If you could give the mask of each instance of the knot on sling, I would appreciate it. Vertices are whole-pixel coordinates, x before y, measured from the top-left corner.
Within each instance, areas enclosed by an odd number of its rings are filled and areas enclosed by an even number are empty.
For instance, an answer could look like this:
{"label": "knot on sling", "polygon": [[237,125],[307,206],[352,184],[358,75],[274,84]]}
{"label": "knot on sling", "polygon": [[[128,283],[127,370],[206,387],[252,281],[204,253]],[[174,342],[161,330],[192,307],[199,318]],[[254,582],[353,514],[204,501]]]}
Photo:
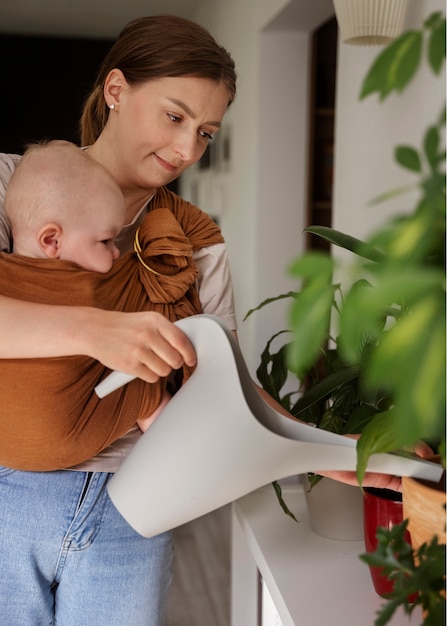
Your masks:
{"label": "knot on sling", "polygon": [[186,236],[181,226],[171,211],[165,208],[157,208],[148,213],[136,234],[134,244],[134,250],[139,262],[138,267],[139,278],[152,302],[167,303],[173,303],[180,299],[193,284],[198,275],[196,267],[192,260],[193,248],[191,242]]}

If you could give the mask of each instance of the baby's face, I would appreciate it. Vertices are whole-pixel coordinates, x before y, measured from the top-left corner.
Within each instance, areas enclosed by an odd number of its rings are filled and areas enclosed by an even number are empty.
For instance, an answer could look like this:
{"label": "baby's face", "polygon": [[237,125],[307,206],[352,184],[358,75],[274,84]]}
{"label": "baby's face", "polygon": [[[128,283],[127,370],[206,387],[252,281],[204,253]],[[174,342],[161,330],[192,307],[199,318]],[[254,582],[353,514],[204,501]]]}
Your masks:
{"label": "baby's face", "polygon": [[114,260],[118,258],[120,253],[115,243],[115,239],[123,228],[125,216],[125,206],[123,196],[114,184],[108,184],[106,180],[104,185],[98,186],[97,193],[91,194],[82,209],[82,214],[78,215],[73,225],[64,229],[62,240],[60,259],[69,260],[76,263],[85,269],[106,274],[111,268]]}

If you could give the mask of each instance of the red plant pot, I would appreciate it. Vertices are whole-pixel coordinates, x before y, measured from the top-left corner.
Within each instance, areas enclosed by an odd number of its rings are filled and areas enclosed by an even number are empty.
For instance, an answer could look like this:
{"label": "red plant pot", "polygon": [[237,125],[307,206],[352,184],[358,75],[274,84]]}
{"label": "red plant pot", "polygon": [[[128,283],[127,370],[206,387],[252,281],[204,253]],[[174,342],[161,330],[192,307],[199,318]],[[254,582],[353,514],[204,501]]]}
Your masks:
{"label": "red plant pot", "polygon": [[[377,541],[376,532],[378,527],[384,527],[389,529],[403,521],[402,494],[397,492],[384,489],[366,488],[364,490],[363,508],[364,516],[364,537],[365,549],[367,553],[375,552],[377,545]],[[386,576],[382,574],[382,568],[369,566],[371,576],[375,590],[380,596],[386,597],[393,589],[393,581]],[[406,532],[405,539],[411,545],[410,534]],[[414,600],[409,598],[410,602]]]}

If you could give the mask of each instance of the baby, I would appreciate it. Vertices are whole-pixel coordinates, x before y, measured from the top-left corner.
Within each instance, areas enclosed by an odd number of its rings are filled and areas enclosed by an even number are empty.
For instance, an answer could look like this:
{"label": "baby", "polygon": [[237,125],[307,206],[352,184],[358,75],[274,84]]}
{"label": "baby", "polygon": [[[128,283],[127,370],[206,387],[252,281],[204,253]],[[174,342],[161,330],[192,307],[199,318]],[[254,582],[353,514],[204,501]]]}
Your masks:
{"label": "baby", "polygon": [[[123,228],[125,219],[125,203],[121,190],[109,171],[72,143],[64,141],[50,141],[30,146],[20,161],[10,181],[5,198],[5,209],[12,228],[13,253],[32,258],[58,259],[75,263],[83,269],[106,274],[120,254],[114,240]],[[159,407],[149,417],[136,421],[143,432],[152,424],[171,397],[165,390]]]}

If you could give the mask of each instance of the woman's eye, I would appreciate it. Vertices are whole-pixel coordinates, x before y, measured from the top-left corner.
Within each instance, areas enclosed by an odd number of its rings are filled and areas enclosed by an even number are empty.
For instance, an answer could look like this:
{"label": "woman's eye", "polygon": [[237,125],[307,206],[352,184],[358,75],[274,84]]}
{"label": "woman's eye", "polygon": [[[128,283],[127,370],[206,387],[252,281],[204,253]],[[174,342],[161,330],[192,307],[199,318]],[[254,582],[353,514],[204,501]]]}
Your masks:
{"label": "woman's eye", "polygon": [[168,116],[170,120],[176,123],[180,123],[182,120],[182,118],[171,113],[168,113]]}
{"label": "woman's eye", "polygon": [[[199,130],[198,133],[200,137],[204,139],[208,142],[213,140],[214,138],[214,134],[210,132],[208,132],[204,130]],[[167,113],[168,119],[173,122],[177,124],[181,124],[183,122],[183,118],[182,117],[172,113]]]}
{"label": "woman's eye", "polygon": [[209,141],[211,141],[214,139],[214,135],[205,131],[199,131],[199,133],[201,136]]}

